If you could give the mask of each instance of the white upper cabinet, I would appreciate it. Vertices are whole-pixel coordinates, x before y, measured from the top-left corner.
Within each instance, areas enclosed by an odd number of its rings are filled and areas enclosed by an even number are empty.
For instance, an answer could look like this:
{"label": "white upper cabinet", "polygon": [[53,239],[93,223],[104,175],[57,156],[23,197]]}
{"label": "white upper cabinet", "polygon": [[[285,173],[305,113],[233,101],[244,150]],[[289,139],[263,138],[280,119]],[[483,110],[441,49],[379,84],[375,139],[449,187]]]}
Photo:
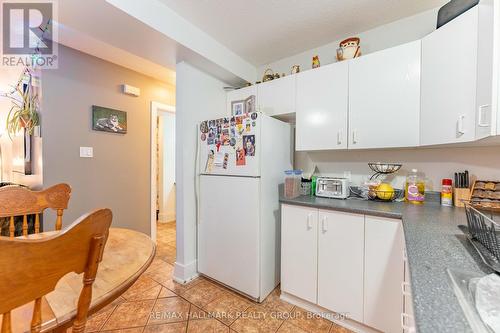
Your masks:
{"label": "white upper cabinet", "polygon": [[257,89],[256,84],[252,86],[246,87],[228,92],[226,96],[226,100],[227,108],[226,112],[229,117],[232,113],[231,112],[231,108],[232,102],[237,101],[243,101],[249,97],[253,95],[256,96],[256,105],[258,105],[257,93]]}
{"label": "white upper cabinet", "polygon": [[487,5],[478,5],[422,39],[422,55],[421,134],[421,145],[430,145],[472,141],[491,134],[492,74],[492,39],[493,29],[491,8]]}
{"label": "white upper cabinet", "polygon": [[353,59],[349,64],[349,149],[408,147],[418,146],[419,142],[420,85],[421,63],[421,41],[416,41]]}
{"label": "white upper cabinet", "polygon": [[295,83],[296,75],[291,75],[282,78],[262,83],[257,85],[258,99],[258,110],[269,116],[274,116],[287,114],[295,112]]}
{"label": "white upper cabinet", "polygon": [[296,91],[296,151],[347,149],[348,91],[348,62],[340,62],[307,71],[297,74]]}

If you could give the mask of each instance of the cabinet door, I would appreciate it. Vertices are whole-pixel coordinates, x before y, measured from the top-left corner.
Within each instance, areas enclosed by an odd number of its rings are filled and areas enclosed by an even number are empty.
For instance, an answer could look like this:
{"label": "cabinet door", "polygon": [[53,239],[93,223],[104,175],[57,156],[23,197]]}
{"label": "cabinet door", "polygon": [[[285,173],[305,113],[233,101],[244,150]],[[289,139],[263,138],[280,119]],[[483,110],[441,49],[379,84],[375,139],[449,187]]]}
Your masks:
{"label": "cabinet door", "polygon": [[317,303],[317,248],[318,226],[318,210],[296,206],[282,205],[281,258],[281,290],[305,300],[313,303]]}
{"label": "cabinet door", "polygon": [[319,210],[319,219],[318,280],[318,305],[338,313],[347,313],[353,320],[363,322],[363,269],[364,247],[364,216],[360,215],[340,212]]}
{"label": "cabinet door", "polygon": [[404,147],[418,146],[419,142],[420,85],[421,61],[421,41],[416,41],[357,58],[351,61],[349,65],[349,124],[350,130],[349,149]]}
{"label": "cabinet door", "polygon": [[227,114],[229,117],[232,113],[232,102],[236,101],[240,101],[244,100],[253,95],[255,95],[256,97],[256,105],[258,105],[257,97],[257,89],[255,85],[254,86],[246,87],[228,92],[227,95],[226,101],[227,107]]}
{"label": "cabinet door", "polygon": [[296,151],[320,150],[347,149],[348,91],[348,66],[347,62],[340,62],[297,74],[296,113]]}
{"label": "cabinet door", "polygon": [[401,287],[404,280],[404,260],[403,255],[404,247],[403,243],[402,224],[401,220],[366,216],[365,221],[365,253],[364,286],[364,323],[367,325],[387,333],[401,332],[401,315],[403,312],[403,298]]}
{"label": "cabinet door", "polygon": [[269,116],[283,115],[295,112],[295,83],[296,75],[291,75],[283,78],[262,83],[257,86],[259,101],[258,103],[260,111]]}
{"label": "cabinet door", "polygon": [[473,8],[422,39],[422,53],[421,140],[421,145],[429,145],[461,142],[475,140],[475,103],[477,74],[478,22],[477,8]]}
{"label": "cabinet door", "polygon": [[411,287],[409,267],[406,255],[406,251],[404,251],[404,281],[402,286],[403,298],[403,308],[404,310],[402,316],[402,323],[403,333],[415,333],[416,331],[414,317],[413,305],[413,301],[411,291]]}

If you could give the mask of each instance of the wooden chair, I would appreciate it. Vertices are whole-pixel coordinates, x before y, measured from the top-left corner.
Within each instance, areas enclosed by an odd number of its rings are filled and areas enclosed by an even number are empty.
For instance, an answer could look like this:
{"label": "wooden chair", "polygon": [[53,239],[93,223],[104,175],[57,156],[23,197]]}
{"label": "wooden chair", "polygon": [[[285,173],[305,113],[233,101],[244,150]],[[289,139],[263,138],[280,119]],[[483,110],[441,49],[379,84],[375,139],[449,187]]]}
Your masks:
{"label": "wooden chair", "polygon": [[22,232],[24,236],[28,235],[28,215],[35,215],[34,232],[39,234],[40,230],[40,217],[47,208],[53,209],[57,212],[57,216],[55,226],[55,230],[61,230],[62,224],[63,211],[67,208],[71,192],[70,186],[66,184],[59,184],[41,191],[32,191],[23,187],[11,186],[0,188],[0,218],[9,218],[9,234],[12,239],[15,235],[15,217],[22,216],[23,218]]}
{"label": "wooden chair", "polygon": [[31,332],[40,332],[42,323],[42,297],[54,290],[58,281],[67,274],[73,272],[78,274],[83,273],[83,286],[79,297],[76,317],[73,323],[72,331],[76,333],[84,332],[88,311],[92,296],[92,287],[103,252],[112,218],[112,212],[108,209],[102,209],[83,216],[75,222],[67,229],[46,238],[38,238],[31,236],[19,238],[0,237],[0,247],[1,251],[0,262],[0,312],[3,316],[1,332],[8,333],[12,332],[11,311],[34,300],[34,309],[31,324]]}

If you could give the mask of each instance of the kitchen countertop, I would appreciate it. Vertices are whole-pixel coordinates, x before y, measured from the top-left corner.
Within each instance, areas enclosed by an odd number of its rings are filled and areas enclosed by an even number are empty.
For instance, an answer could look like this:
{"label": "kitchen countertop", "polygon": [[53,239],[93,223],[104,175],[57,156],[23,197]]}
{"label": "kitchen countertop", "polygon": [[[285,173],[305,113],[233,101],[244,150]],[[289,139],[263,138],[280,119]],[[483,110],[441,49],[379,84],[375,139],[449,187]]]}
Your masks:
{"label": "kitchen countertop", "polygon": [[303,196],[293,199],[287,199],[280,195],[280,202],[286,204],[297,205],[384,217],[402,219],[410,274],[416,326],[418,333],[454,332],[472,332],[456,296],[450,284],[446,269],[483,274],[489,274],[493,272],[485,265],[457,226],[467,223],[464,208],[442,207],[439,203],[427,202],[423,205],[415,205],[404,203],[387,203],[355,199],[341,200],[322,198],[311,196]]}

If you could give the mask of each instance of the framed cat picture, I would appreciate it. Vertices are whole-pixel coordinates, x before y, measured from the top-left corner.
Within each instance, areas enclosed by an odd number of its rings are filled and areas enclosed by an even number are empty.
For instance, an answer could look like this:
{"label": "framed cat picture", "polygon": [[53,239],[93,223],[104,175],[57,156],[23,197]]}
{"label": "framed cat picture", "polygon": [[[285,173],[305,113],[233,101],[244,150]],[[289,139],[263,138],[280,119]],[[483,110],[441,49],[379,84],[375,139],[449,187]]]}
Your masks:
{"label": "framed cat picture", "polygon": [[127,134],[127,112],[103,107],[92,105],[92,129],[96,131],[101,131],[113,133],[123,134]]}

